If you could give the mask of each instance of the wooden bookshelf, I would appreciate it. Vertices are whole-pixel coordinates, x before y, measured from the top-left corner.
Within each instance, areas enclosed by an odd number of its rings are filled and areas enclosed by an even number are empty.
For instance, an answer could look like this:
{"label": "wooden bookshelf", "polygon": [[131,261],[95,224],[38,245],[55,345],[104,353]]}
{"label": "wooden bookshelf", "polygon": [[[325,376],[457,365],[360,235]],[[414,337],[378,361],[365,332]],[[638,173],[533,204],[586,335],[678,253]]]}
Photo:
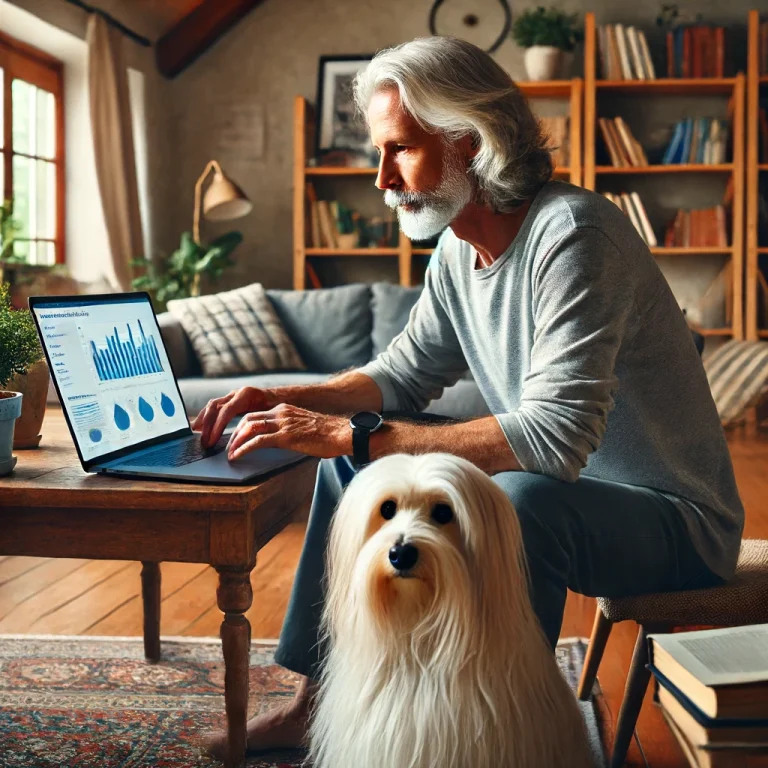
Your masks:
{"label": "wooden bookshelf", "polygon": [[[293,234],[293,285],[296,290],[306,289],[308,275],[313,286],[320,285],[311,263],[313,258],[373,257],[398,258],[399,283],[406,287],[412,285],[414,257],[428,256],[433,251],[428,248],[415,248],[407,237],[400,232],[397,248],[361,248],[343,249],[311,247],[305,193],[307,180],[318,178],[355,179],[362,184],[366,178],[374,181],[378,168],[326,167],[310,165],[314,150],[314,108],[304,97],[296,97],[294,104]],[[517,82],[518,86],[528,99],[560,99],[568,101],[569,127],[569,163],[567,167],[556,167],[554,176],[581,185],[582,171],[583,80],[579,77],[568,80],[533,82]]]}
{"label": "wooden bookshelf", "polygon": [[[731,244],[727,247],[656,247],[649,249],[656,256],[685,256],[691,258],[706,255],[724,255],[732,260],[732,327],[700,330],[704,335],[744,338],[743,298],[744,242],[744,178],[745,174],[744,135],[746,78],[742,75],[725,78],[662,78],[651,80],[602,80],[597,77],[598,48],[597,31],[594,13],[587,13],[585,17],[584,61],[584,152],[583,183],[586,188],[595,190],[598,176],[636,175],[719,174],[732,177],[734,192],[732,208]],[[719,94],[735,98],[732,124],[733,154],[731,162],[715,165],[693,164],[629,167],[597,166],[598,113],[597,96],[604,93],[628,95],[651,99],[673,96],[710,96]]]}
{"label": "wooden bookshelf", "polygon": [[759,74],[759,35],[760,15],[758,10],[751,10],[748,17],[747,64],[746,169],[746,219],[745,238],[746,260],[745,288],[746,300],[745,318],[746,336],[747,340],[756,340],[760,338],[768,338],[768,329],[759,329],[758,315],[759,301],[759,255],[768,254],[768,247],[761,247],[758,240],[759,190],[760,175],[768,173],[768,163],[759,163],[759,129],[758,124],[761,89],[765,97],[768,84],[768,76]]}
{"label": "wooden bookshelf", "polygon": [[595,166],[595,174],[643,174],[678,173],[732,173],[733,169],[733,163],[726,163],[724,164],[677,164],[655,165],[628,167],[602,166]]}

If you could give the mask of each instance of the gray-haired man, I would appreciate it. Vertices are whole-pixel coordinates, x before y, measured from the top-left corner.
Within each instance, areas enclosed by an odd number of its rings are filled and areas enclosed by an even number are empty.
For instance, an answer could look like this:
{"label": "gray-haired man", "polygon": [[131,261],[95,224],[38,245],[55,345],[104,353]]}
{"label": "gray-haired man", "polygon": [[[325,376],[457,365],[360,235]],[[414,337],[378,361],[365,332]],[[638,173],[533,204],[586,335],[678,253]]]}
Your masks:
{"label": "gray-haired man", "polygon": [[[489,473],[506,490],[520,518],[531,577],[531,601],[552,645],[559,635],[567,587],[583,594],[610,596],[711,585],[734,571],[744,519],[727,446],[691,334],[669,288],[642,239],[618,208],[598,194],[551,180],[552,164],[540,128],[518,88],[491,58],[469,43],[449,38],[427,38],[380,53],[357,79],[355,94],[381,158],[376,182],[409,237],[422,240],[445,230],[428,270],[423,291],[405,330],[375,362],[322,384],[269,390],[244,389],[210,402],[195,422],[206,443],[215,441],[233,416],[248,413],[231,445],[231,457],[262,446],[288,447],[327,459],[321,463],[305,542],[276,660],[306,677],[294,703],[251,720],[248,735],[251,750],[296,745],[303,739],[320,656],[317,639],[326,534],[336,503],[355,470],[349,456],[372,459],[394,452],[446,451],[465,457]],[[493,416],[460,423],[426,425],[394,418],[372,433],[364,424],[382,411],[419,411],[470,368]],[[374,416],[359,416],[355,441],[348,414],[373,411]]]}

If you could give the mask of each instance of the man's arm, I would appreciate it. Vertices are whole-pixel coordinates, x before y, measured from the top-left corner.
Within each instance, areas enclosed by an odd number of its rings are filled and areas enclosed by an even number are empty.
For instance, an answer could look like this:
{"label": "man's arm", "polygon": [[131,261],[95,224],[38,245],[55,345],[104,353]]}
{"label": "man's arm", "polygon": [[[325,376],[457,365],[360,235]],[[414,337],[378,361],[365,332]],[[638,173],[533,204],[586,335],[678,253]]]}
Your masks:
{"label": "man's arm", "polygon": [[319,414],[339,414],[367,410],[380,411],[382,407],[382,394],[377,384],[368,376],[353,370],[334,377],[328,381],[309,385],[279,387],[268,389],[245,387],[210,401],[192,423],[192,429],[201,431],[201,441],[204,446],[212,446],[219,440],[229,422],[238,416],[249,413],[259,414],[272,411],[282,404],[293,406]]}
{"label": "man's arm", "polygon": [[432,425],[403,421],[386,422],[379,430],[370,435],[370,453],[371,461],[393,453],[405,453],[414,454],[432,452],[447,452],[467,459],[489,474],[507,471],[520,471],[521,467],[511,448],[496,418],[491,416],[466,422]]}

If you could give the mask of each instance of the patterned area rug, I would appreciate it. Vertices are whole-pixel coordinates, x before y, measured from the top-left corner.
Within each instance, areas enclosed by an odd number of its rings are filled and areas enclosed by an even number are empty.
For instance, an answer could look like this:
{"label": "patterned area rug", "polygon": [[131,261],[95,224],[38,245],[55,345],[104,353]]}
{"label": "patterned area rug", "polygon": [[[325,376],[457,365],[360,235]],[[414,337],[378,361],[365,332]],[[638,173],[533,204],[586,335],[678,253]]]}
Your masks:
{"label": "patterned area rug", "polygon": [[[0,768],[206,768],[221,765],[200,750],[201,736],[224,724],[223,667],[220,643],[213,639],[163,638],[161,664],[151,666],[144,661],[141,638],[0,636]],[[293,695],[298,676],[273,663],[274,641],[252,641],[249,713],[256,714]],[[585,646],[581,640],[567,640],[558,645],[557,662],[572,687],[576,686],[583,662]],[[248,757],[247,768],[293,768],[302,764],[303,751]],[[598,755],[597,765],[604,765],[595,709],[590,702],[581,706]]]}

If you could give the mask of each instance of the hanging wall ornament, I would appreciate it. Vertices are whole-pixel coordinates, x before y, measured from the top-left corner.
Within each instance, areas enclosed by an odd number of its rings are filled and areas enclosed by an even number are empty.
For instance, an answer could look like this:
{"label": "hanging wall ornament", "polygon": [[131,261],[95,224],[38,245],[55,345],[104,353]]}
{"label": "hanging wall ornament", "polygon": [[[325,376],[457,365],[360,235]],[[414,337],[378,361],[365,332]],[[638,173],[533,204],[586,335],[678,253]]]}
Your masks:
{"label": "hanging wall ornament", "polygon": [[[502,8],[504,15],[504,21],[502,30],[498,37],[489,48],[485,49],[487,53],[492,53],[497,50],[508,36],[511,27],[512,15],[509,0],[498,0]],[[444,4],[446,0],[434,0],[429,16],[429,28],[432,35],[436,35],[440,34],[437,30],[437,19],[438,11]],[[480,22],[478,15],[473,12],[468,12],[462,19],[463,23],[468,27],[476,27]]]}

